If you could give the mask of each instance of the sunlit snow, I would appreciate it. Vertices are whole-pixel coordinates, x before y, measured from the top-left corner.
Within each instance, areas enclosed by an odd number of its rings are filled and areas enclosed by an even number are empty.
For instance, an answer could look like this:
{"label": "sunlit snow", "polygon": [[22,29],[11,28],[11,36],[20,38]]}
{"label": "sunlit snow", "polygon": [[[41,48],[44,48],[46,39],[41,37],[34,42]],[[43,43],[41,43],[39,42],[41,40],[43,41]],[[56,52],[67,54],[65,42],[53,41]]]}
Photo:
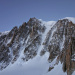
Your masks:
{"label": "sunlit snow", "polygon": [[70,22],[71,20],[74,25],[75,23],[75,18],[73,17],[67,17],[63,19],[68,19]]}

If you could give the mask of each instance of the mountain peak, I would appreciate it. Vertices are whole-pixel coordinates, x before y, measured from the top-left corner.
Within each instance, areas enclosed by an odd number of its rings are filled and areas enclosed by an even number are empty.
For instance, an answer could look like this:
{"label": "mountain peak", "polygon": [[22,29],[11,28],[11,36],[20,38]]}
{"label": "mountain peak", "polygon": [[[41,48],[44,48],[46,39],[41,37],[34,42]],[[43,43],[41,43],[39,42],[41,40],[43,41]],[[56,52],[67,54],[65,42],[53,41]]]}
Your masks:
{"label": "mountain peak", "polygon": [[74,25],[75,23],[75,18],[73,17],[66,17],[60,20],[67,19],[68,19],[69,23],[71,21]]}

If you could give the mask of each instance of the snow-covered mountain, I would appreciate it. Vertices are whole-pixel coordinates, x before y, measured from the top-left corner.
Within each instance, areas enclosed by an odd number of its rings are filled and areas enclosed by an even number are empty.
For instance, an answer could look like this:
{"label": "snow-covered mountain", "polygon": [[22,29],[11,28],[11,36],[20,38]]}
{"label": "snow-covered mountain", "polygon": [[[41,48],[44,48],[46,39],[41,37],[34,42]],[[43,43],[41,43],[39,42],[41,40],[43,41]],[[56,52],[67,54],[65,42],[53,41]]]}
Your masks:
{"label": "snow-covered mountain", "polygon": [[22,75],[75,75],[75,42],[75,18],[70,17],[66,17],[66,18],[61,19],[56,22],[57,21],[51,21],[45,22],[47,21],[42,21],[41,19],[31,18],[30,19],[26,24],[26,22],[22,24],[18,29],[18,27],[14,27],[11,31],[7,31],[7,32],[0,33],[0,75],[17,75],[15,74]]}

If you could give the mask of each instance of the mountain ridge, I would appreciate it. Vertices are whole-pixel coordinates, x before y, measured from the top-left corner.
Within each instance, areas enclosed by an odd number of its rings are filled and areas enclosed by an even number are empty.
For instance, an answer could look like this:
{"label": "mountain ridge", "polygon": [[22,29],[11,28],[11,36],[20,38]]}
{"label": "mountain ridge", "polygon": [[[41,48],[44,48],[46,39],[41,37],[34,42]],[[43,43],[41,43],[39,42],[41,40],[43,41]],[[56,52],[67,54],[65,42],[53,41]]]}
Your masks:
{"label": "mountain ridge", "polygon": [[[23,63],[28,61],[33,60],[37,57],[37,58],[40,57],[39,59],[45,56],[45,53],[48,53],[49,57],[47,55],[47,60],[46,60],[48,64],[46,71],[47,69],[49,72],[53,71],[54,67],[59,64],[60,61],[62,65],[63,70],[62,68],[62,72],[63,71],[62,75],[72,75],[73,71],[75,70],[74,67],[75,63],[74,59],[75,47],[74,48],[75,44],[75,28],[74,19],[68,17],[63,19],[56,21],[58,22],[52,21],[46,22],[39,19],[34,18],[30,18],[30,19],[26,24],[26,22],[22,24],[22,26],[18,27],[20,28],[15,27],[7,34],[5,34],[1,36],[0,37],[1,40],[0,41],[0,70],[3,70],[5,68],[7,69],[11,63],[13,66],[16,62],[16,61],[21,63],[23,60]],[[54,63],[51,62],[55,61],[54,62]],[[46,67],[45,65],[44,69]],[[63,73],[66,72],[65,74]],[[23,73],[22,75],[24,75]],[[41,75],[43,75],[42,73]],[[57,75],[59,75],[58,73]],[[40,63],[41,65],[41,62]]]}

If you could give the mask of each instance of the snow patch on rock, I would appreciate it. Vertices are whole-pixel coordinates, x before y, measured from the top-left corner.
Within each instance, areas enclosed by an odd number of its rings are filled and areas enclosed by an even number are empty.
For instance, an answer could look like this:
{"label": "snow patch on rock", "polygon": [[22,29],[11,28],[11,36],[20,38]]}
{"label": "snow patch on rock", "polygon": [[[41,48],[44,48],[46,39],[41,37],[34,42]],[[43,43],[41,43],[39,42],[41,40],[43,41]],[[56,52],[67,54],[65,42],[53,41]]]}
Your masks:
{"label": "snow patch on rock", "polygon": [[63,19],[69,19],[67,20],[72,21],[73,24],[75,24],[75,18],[73,17],[66,17]]}

